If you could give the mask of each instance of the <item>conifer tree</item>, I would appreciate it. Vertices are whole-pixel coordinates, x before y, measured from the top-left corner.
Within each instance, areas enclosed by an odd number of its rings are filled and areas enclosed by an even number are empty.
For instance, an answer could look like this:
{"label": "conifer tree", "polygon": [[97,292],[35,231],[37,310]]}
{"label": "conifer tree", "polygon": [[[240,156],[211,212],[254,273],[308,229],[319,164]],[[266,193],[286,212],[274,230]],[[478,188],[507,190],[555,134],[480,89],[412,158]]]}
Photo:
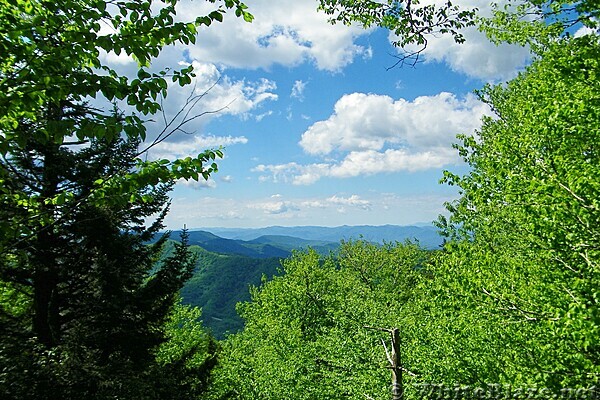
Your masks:
{"label": "conifer tree", "polygon": [[[2,311],[2,352],[0,357],[3,398],[53,398],[59,395],[68,398],[153,398],[160,390],[160,369],[156,363],[155,352],[164,339],[164,326],[170,315],[179,290],[192,273],[196,261],[187,247],[187,236],[184,231],[181,243],[175,245],[171,255],[162,262],[159,258],[167,237],[163,234],[155,244],[147,244],[162,226],[161,222],[168,207],[168,183],[148,186],[121,199],[114,199],[103,206],[86,202],[67,212],[56,204],[46,204],[46,213],[55,217],[51,223],[20,241],[18,246],[0,267],[3,285],[21,295],[23,307],[12,311],[4,304]],[[137,140],[120,139],[115,141],[93,140],[88,147],[76,149],[45,143],[32,143],[31,148],[10,160],[15,167],[6,182],[17,186],[34,187],[38,181],[47,188],[68,187],[76,197],[84,196],[99,177],[131,169],[135,161],[131,154],[137,151]],[[159,219],[149,227],[144,226],[145,220],[156,213]]]}

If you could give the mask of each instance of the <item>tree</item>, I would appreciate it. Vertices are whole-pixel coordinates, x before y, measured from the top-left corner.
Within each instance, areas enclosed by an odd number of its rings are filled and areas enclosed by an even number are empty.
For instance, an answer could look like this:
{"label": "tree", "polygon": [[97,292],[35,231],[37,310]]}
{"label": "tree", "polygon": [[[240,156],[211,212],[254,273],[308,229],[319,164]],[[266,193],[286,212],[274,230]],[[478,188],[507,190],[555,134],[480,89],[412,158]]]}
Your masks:
{"label": "tree", "polygon": [[[136,196],[145,200],[117,206],[85,203],[29,238],[2,269],[2,282],[21,295],[23,306],[18,308],[2,304],[2,375],[4,396],[10,398],[47,398],[57,396],[69,398],[110,398],[116,396],[123,398],[152,398],[161,386],[155,375],[155,350],[165,339],[163,326],[172,308],[179,290],[192,273],[196,262],[188,251],[185,234],[168,259],[159,261],[166,235],[153,245],[146,244],[161,227],[169,185],[143,188]],[[135,160],[129,155],[137,150],[137,142],[93,140],[90,146],[77,152],[62,150],[55,155],[56,164],[44,164],[35,169],[31,157],[35,150],[13,160],[19,171],[33,179],[47,176],[46,169],[60,167],[60,184],[68,184],[75,195],[87,190],[98,176],[133,167]],[[148,228],[143,227],[146,218],[158,213],[162,216]]]}
{"label": "tree", "polygon": [[[597,289],[599,245],[598,169],[598,36],[594,34],[573,38],[575,30],[586,28],[589,33],[598,27],[599,2],[595,0],[568,1],[562,0],[518,0],[494,4],[493,16],[486,18],[471,10],[461,18],[460,9],[447,2],[442,3],[462,24],[457,29],[473,25],[486,32],[492,41],[529,45],[533,51],[533,63],[523,74],[507,84],[487,87],[479,93],[497,115],[485,120],[482,129],[474,135],[465,135],[458,150],[473,170],[463,177],[446,172],[444,182],[460,187],[461,199],[448,205],[451,218],[440,217],[439,226],[449,239],[443,254],[430,268],[432,279],[422,286],[423,293],[413,308],[422,320],[409,325],[415,329],[414,340],[408,343],[409,357],[420,360],[419,380],[424,383],[483,385],[489,383],[542,387],[558,395],[562,389],[592,387],[600,380],[598,350],[600,326]],[[339,21],[385,27],[400,36],[395,45],[405,46],[415,40],[414,32],[426,35],[433,33],[422,26],[435,27],[435,5],[419,6],[419,2],[322,1],[321,5]],[[422,8],[421,15],[410,12]],[[422,15],[430,15],[423,21],[418,18]],[[419,43],[426,46],[426,36]]]}
{"label": "tree", "polygon": [[224,345],[223,358],[215,373],[215,382],[210,395],[244,399],[296,398],[301,399],[328,398],[388,398],[391,393],[391,382],[380,332],[365,327],[372,326],[388,328],[397,327],[403,332],[405,312],[415,295],[415,288],[422,277],[421,272],[428,260],[428,253],[412,243],[377,245],[360,241],[343,243],[337,256],[322,257],[313,251],[298,253],[283,262],[283,274],[251,290],[252,302],[240,304],[239,311],[246,323],[243,331],[228,338]]}
{"label": "tree", "polygon": [[[168,124],[157,139],[131,155],[138,160],[136,167],[128,171],[119,171],[109,176],[98,177],[90,191],[77,197],[66,188],[52,186],[49,178],[47,187],[26,187],[28,182],[21,182],[24,187],[18,190],[7,183],[7,179],[16,179],[11,174],[13,156],[26,150],[31,143],[49,145],[48,154],[39,153],[42,164],[57,149],[89,143],[91,139],[114,140],[122,134],[134,140],[146,139],[147,127],[144,118],[161,111],[161,99],[167,95],[167,78],[182,85],[189,84],[193,76],[192,67],[150,73],[149,69],[152,59],[158,56],[163,47],[176,43],[194,43],[199,27],[222,20],[226,9],[235,9],[235,14],[249,21],[253,18],[239,0],[225,0],[212,12],[188,22],[175,20],[177,0],[141,1],[28,0],[4,2],[0,12],[0,155],[3,159],[0,177],[3,183],[0,194],[3,205],[16,210],[2,221],[3,234],[2,253],[9,251],[23,237],[34,234],[40,226],[52,223],[54,211],[47,209],[49,204],[67,211],[85,201],[105,203],[128,192],[133,193],[149,184],[164,183],[177,178],[194,179],[205,178],[216,169],[216,164],[205,165],[220,156],[220,152],[208,151],[188,159],[144,161],[139,155],[175,131]],[[119,54],[123,52],[135,58],[140,67],[136,78],[122,76],[101,61],[100,52]],[[98,109],[85,103],[92,98],[102,98],[108,102],[125,102],[136,111],[128,114]]]}
{"label": "tree", "polygon": [[496,112],[495,118],[487,118],[477,136],[465,136],[459,150],[473,171],[462,177],[447,173],[445,181],[461,188],[462,197],[448,206],[452,216],[440,223],[457,239],[448,246],[447,268],[463,275],[462,288],[457,289],[458,296],[467,294],[480,302],[480,309],[495,322],[505,324],[501,329],[505,335],[516,339],[513,344],[521,349],[517,357],[507,362],[509,378],[517,381],[519,375],[528,377],[529,383],[558,390],[567,387],[588,387],[599,383],[600,309],[598,305],[598,288],[600,252],[600,207],[598,200],[600,193],[600,156],[599,103],[600,43],[596,34],[556,41],[521,75],[506,85],[488,86],[479,94]]}
{"label": "tree", "polygon": [[460,1],[436,1],[400,0],[374,1],[370,0],[319,0],[321,10],[332,16],[330,22],[334,23],[339,22],[346,24],[358,23],[366,28],[376,26],[389,30],[396,38],[393,45],[404,50],[395,66],[408,62],[414,66],[419,60],[420,54],[425,50],[429,36],[450,34],[456,43],[463,43],[465,39],[461,32],[465,28],[475,26],[486,33],[491,40],[496,43],[505,42],[531,46],[534,51],[541,52],[549,43],[558,38],[569,35],[573,27],[585,26],[591,29],[597,28],[600,9],[598,0],[510,0],[491,3],[493,10],[491,17],[479,15],[477,7],[463,6]]}
{"label": "tree", "polygon": [[334,23],[340,22],[349,25],[357,22],[364,27],[378,26],[391,31],[397,39],[393,42],[394,46],[404,49],[404,54],[398,57],[397,66],[407,62],[414,65],[419,61],[420,55],[426,47],[429,35],[450,34],[457,43],[465,42],[460,29],[475,25],[476,8],[463,9],[447,0],[439,4],[433,3],[419,4],[419,1],[409,0],[391,0],[383,1],[361,0],[319,0],[320,4],[319,8],[327,14],[332,16],[329,22]]}
{"label": "tree", "polygon": [[[194,42],[199,27],[222,19],[227,8],[250,22],[246,6],[237,0],[224,0],[208,15],[181,22],[175,19],[177,0],[141,1],[28,0],[3,2],[0,11],[0,279],[2,347],[0,353],[2,397],[11,398],[157,398],[163,370],[156,369],[155,351],[165,339],[164,326],[182,284],[195,266],[183,240],[172,256],[159,263],[160,249],[166,238],[151,246],[145,244],[158,231],[167,208],[167,193],[176,179],[205,179],[218,168],[213,161],[222,155],[221,150],[208,150],[191,159],[146,161],[143,156],[146,151],[175,132],[179,126],[166,125],[153,142],[145,143],[148,118],[160,111],[169,78],[183,86],[192,81],[192,67],[150,73],[150,64],[165,45]],[[132,55],[139,63],[137,78],[121,76],[101,61],[100,52]],[[143,226],[146,218],[159,215],[150,227]],[[136,111],[124,112],[117,105],[125,103]]]}
{"label": "tree", "polygon": [[185,306],[181,304],[177,304],[172,313],[166,327],[166,335],[167,339],[158,349],[157,356],[158,366],[156,376],[163,382],[159,399],[188,399],[199,398],[205,392],[209,382],[211,373],[216,364],[220,346],[207,332],[200,320],[201,310],[195,307]]}
{"label": "tree", "polygon": [[502,7],[495,3],[492,18],[479,18],[479,28],[486,32],[491,40],[496,43],[504,42],[528,45],[536,52],[541,53],[556,39],[569,36],[574,28],[586,27],[590,29],[598,28],[598,16],[600,16],[600,2],[596,0],[534,0],[522,1],[510,0]]}

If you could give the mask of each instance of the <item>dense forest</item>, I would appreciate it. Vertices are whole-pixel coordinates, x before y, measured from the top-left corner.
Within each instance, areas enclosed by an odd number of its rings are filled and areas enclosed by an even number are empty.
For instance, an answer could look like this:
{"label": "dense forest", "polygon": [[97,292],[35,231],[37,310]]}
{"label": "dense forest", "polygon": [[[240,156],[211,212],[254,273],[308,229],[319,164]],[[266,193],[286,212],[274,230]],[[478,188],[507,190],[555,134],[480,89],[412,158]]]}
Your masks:
{"label": "dense forest", "polygon": [[[245,328],[217,342],[201,324],[201,309],[181,305],[180,291],[197,270],[203,252],[191,250],[185,229],[175,245],[160,231],[169,207],[168,193],[178,179],[203,180],[217,172],[221,149],[207,150],[193,158],[152,160],[144,156],[155,144],[176,133],[186,121],[170,124],[148,142],[145,120],[160,113],[169,82],[184,86],[192,81],[193,68],[148,72],[152,60],[169,44],[194,42],[202,29],[216,29],[226,12],[252,23],[251,11],[239,0],[208,1],[215,10],[186,22],[175,16],[176,1],[7,0],[0,6],[0,397],[4,399],[244,399],[599,398],[600,371],[600,39],[596,31],[600,9],[599,0],[514,0],[497,7],[489,19],[449,2],[322,0],[318,4],[333,22],[385,28],[398,36],[397,46],[409,49],[398,62],[415,64],[430,35],[448,35],[460,43],[462,27],[477,26],[496,43],[518,43],[531,49],[532,63],[512,81],[483,87],[477,95],[494,110],[478,131],[461,134],[455,149],[471,168],[463,175],[445,172],[442,182],[460,188],[460,198],[447,204],[448,214],[436,221],[445,245],[439,250],[426,250],[411,242],[378,245],[361,240],[344,242],[335,254],[323,255],[311,250],[296,252],[285,260],[278,275],[251,288],[250,299],[236,306]],[[140,66],[136,77],[122,76],[100,61],[99,51],[131,54]],[[89,103],[98,95],[115,105],[102,110]],[[108,34],[100,29],[99,21],[110,21],[113,28]],[[238,261],[236,275],[250,271]],[[127,103],[135,112],[118,108]]]}

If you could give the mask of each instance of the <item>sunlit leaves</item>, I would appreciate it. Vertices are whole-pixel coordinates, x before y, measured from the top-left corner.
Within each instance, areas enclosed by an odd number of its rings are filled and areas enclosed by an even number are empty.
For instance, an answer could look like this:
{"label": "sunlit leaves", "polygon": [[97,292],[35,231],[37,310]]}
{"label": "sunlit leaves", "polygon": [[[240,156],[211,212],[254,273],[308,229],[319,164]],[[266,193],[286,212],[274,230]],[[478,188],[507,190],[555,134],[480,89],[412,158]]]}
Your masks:
{"label": "sunlit leaves", "polygon": [[551,42],[560,37],[568,36],[573,33],[573,27],[579,28],[583,26],[590,28],[595,28],[600,14],[600,5],[597,0],[532,0],[524,1],[510,0],[501,5],[495,5],[493,16],[489,18],[479,18],[480,28],[487,33],[489,38],[496,43],[504,42],[528,45],[536,52],[543,52]]}
{"label": "sunlit leaves", "polygon": [[600,211],[597,200],[600,195],[600,155],[595,149],[600,147],[600,131],[597,122],[600,118],[600,84],[597,78],[600,71],[600,46],[597,35],[590,35],[579,38],[559,40],[551,44],[524,73],[506,85],[489,86],[479,93],[498,115],[485,120],[477,137],[464,137],[459,150],[473,171],[462,177],[447,173],[444,180],[461,188],[462,197],[449,205],[450,220],[440,220],[443,229],[454,239],[447,248],[452,255],[445,262],[467,277],[456,291],[479,299],[486,313],[506,321],[506,326],[490,325],[515,339],[518,346],[532,349],[509,358],[514,381],[528,375],[531,382],[558,390],[569,385],[581,387],[597,384],[600,364],[594,353],[600,340],[600,326],[597,283],[600,278]]}
{"label": "sunlit leaves", "polygon": [[[84,146],[95,140],[115,141],[124,135],[132,141],[144,141],[147,137],[147,121],[162,110],[162,101],[167,97],[170,80],[181,86],[190,84],[194,76],[192,65],[152,73],[149,66],[165,46],[178,43],[187,44],[195,42],[200,26],[222,21],[228,9],[249,22],[252,18],[245,5],[238,0],[212,1],[214,10],[186,22],[176,17],[177,0],[140,1],[31,0],[4,2],[0,8],[0,154],[4,157],[3,168],[11,171],[13,157],[25,151],[49,147],[34,157],[41,167],[47,162],[45,153],[68,151],[75,146]],[[105,178],[94,188],[98,193],[74,194],[68,184],[41,193],[43,188],[36,182],[20,182],[20,193],[32,199],[26,204],[14,199],[10,191],[2,194],[7,206],[27,209],[26,215],[39,212],[40,208],[34,205],[35,201],[65,210],[90,200],[109,201],[129,197],[145,185],[162,184],[180,179],[206,179],[217,170],[214,160],[221,151],[201,154],[190,159],[169,161],[168,165],[149,162],[140,163],[134,170],[121,171]],[[131,77],[121,75],[102,60],[105,53],[130,56],[139,63],[137,74]],[[128,106],[130,111],[126,113],[115,109],[103,110],[87,105],[90,98]],[[25,228],[23,224],[12,223],[17,238],[18,231]]]}
{"label": "sunlit leaves", "polygon": [[[235,393],[238,399],[296,398],[301,399],[330,398],[386,398],[389,393],[389,373],[385,367],[385,350],[381,344],[382,335],[364,326],[397,327],[405,328],[404,320],[423,270],[428,262],[429,255],[416,245],[408,243],[377,245],[359,241],[342,244],[339,254],[323,258],[313,251],[296,254],[283,262],[284,275],[251,290],[252,302],[239,305],[239,312],[246,321],[245,330],[227,340],[222,366],[217,373],[217,381],[212,391],[216,398],[224,392]],[[406,360],[406,366],[412,364],[414,360]]]}

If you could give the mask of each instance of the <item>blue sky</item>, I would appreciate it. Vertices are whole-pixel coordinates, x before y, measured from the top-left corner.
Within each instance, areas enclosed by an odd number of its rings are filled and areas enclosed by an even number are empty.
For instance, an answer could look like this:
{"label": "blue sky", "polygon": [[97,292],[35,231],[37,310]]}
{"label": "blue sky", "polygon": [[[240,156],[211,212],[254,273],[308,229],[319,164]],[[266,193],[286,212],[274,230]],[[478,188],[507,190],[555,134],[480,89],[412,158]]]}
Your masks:
{"label": "blue sky", "polygon": [[[192,155],[208,147],[225,146],[225,158],[219,162],[220,172],[207,182],[179,182],[172,193],[171,211],[166,220],[167,228],[244,227],[320,225],[324,226],[428,223],[444,211],[443,203],[457,197],[456,189],[438,184],[444,169],[465,173],[466,169],[451,146],[458,133],[472,133],[479,127],[481,117],[491,113],[471,92],[488,82],[500,82],[513,77],[526,62],[528,54],[525,49],[507,46],[496,47],[474,28],[466,31],[467,44],[456,46],[449,37],[432,38],[418,66],[388,69],[395,61],[388,31],[328,25],[326,15],[317,12],[317,0],[247,0],[247,5],[256,18],[251,25],[229,13],[224,21],[200,32],[196,45],[168,47],[154,63],[155,69],[193,64],[197,75],[194,86],[183,88],[173,85],[165,102],[165,114],[172,117],[190,95],[206,93],[192,113],[222,111],[198,118],[186,127],[186,133],[178,133],[152,151],[151,157],[171,158]],[[208,1],[181,2],[177,13],[183,19],[191,19],[210,10]],[[135,62],[124,55],[104,54],[105,61],[121,72],[131,74],[136,70]],[[477,6],[486,13],[485,2],[461,0],[464,6]],[[161,117],[148,124],[152,132],[160,129]]]}

